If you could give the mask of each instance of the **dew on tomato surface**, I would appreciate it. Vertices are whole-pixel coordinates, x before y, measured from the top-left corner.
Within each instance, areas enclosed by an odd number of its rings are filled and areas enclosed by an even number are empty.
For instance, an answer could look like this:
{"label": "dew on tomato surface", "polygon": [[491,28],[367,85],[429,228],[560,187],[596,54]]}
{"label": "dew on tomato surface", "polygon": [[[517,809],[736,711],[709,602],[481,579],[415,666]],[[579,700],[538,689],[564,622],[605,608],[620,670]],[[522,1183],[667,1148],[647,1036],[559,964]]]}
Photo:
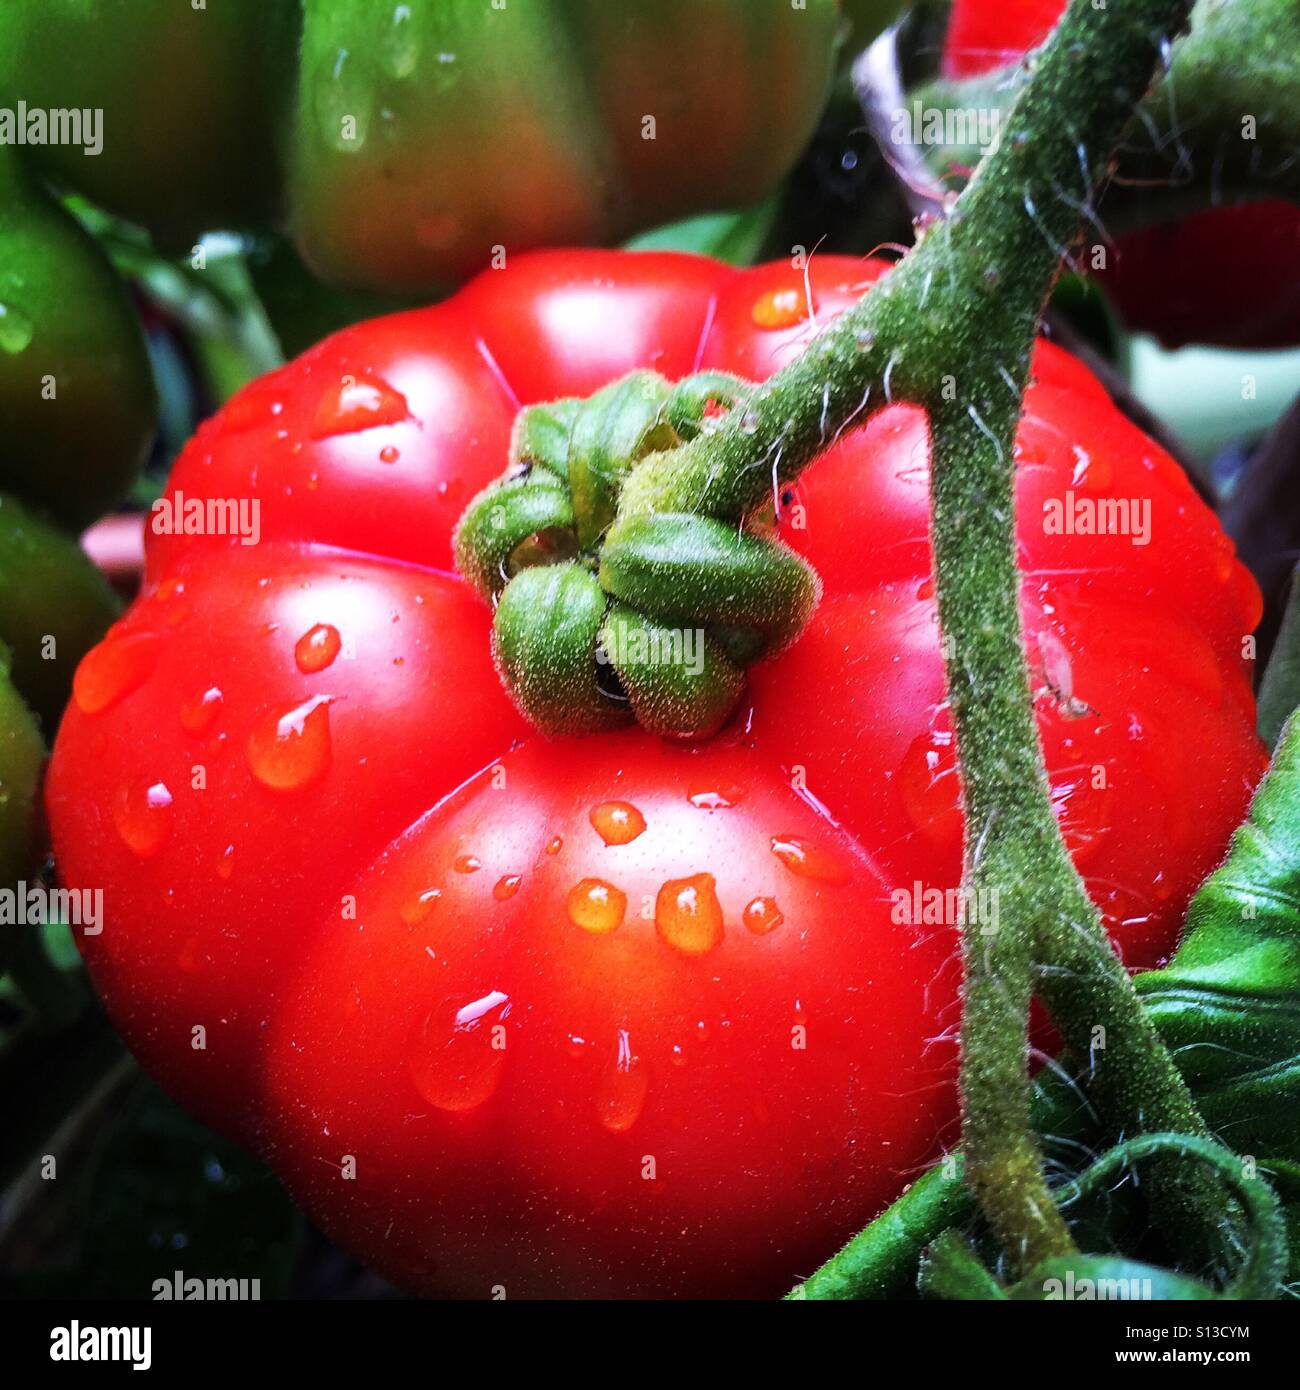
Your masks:
{"label": "dew on tomato surface", "polygon": [[597,1105],[598,1118],[603,1127],[613,1133],[624,1133],[634,1125],[643,1111],[649,1087],[649,1071],[642,1059],[635,1054],[627,1030],[619,1029],[615,1055],[602,1072]]}
{"label": "dew on tomato surface", "polygon": [[211,686],[181,704],[179,715],[181,725],[188,732],[201,735],[207,733],[212,727],[220,712],[224,697],[222,692],[217,686]]}
{"label": "dew on tomato surface", "polygon": [[589,821],[607,846],[620,846],[632,842],[646,830],[646,821],[637,807],[625,801],[606,801],[592,808],[589,813]]}
{"label": "dew on tomato surface", "polygon": [[1072,445],[1074,465],[1069,486],[1086,489],[1099,490],[1108,487],[1112,479],[1112,467],[1106,458],[1091,455],[1078,444]]}
{"label": "dew on tomato surface", "polygon": [[493,897],[499,901],[505,901],[513,897],[518,891],[523,877],[518,874],[509,874],[498,879],[493,889]]}
{"label": "dew on tomato surface", "polygon": [[509,1013],[509,997],[503,992],[495,989],[479,997],[463,997],[447,1000],[430,1010],[412,1031],[407,1060],[409,1073],[418,1091],[434,1107],[451,1112],[465,1112],[488,1101],[499,1085],[507,1053],[505,1020]]}
{"label": "dew on tomato surface", "polygon": [[566,905],[568,916],[575,925],[593,934],[600,935],[611,933],[620,926],[624,918],[627,902],[626,894],[612,884],[598,878],[584,878],[574,885],[568,895]]}
{"label": "dew on tomato surface", "polygon": [[715,880],[712,874],[701,873],[681,879],[665,881],[657,895],[655,909],[656,928],[662,940],[672,948],[688,955],[702,955],[716,947],[723,937],[723,914],[717,897]]}
{"label": "dew on tomato surface", "polygon": [[428,888],[416,894],[402,904],[398,912],[404,922],[409,926],[419,925],[427,920],[441,897],[441,891],[437,888]]}
{"label": "dew on tomato surface", "polygon": [[787,835],[773,836],[770,842],[771,852],[789,871],[799,877],[834,885],[846,884],[851,876],[849,864],[839,855],[803,837]]}
{"label": "dew on tomato surface", "polygon": [[807,294],[802,287],[788,287],[769,290],[759,297],[752,306],[751,317],[754,324],[761,329],[772,331],[792,328],[808,318],[811,308]]}
{"label": "dew on tomato surface", "polygon": [[760,896],[751,900],[743,910],[742,921],[749,931],[757,935],[765,935],[781,925],[784,918],[775,899],[771,897]]}
{"label": "dew on tomato surface", "polygon": [[113,822],[122,840],[134,854],[143,859],[151,858],[162,848],[171,831],[173,798],[167,786],[161,781],[142,780],[128,784],[120,789],[114,805]]}
{"label": "dew on tomato surface", "polygon": [[329,667],[337,657],[341,648],[340,634],[334,626],[327,624],[316,624],[305,632],[298,640],[294,650],[295,662],[299,670],[305,674],[314,674]]}
{"label": "dew on tomato surface", "polygon": [[398,448],[392,445],[387,445],[381,449],[379,455],[380,461],[386,464],[392,464],[397,462],[400,458],[400,452]]}
{"label": "dew on tomato surface", "polygon": [[172,578],[161,583],[155,592],[155,598],[163,609],[163,621],[168,628],[178,628],[190,614],[191,608],[190,600],[185,596],[185,584],[178,579]]}
{"label": "dew on tomato surface", "polygon": [[731,784],[710,784],[693,785],[688,789],[687,798],[691,805],[704,810],[712,810],[733,808],[744,799],[743,789]]}
{"label": "dew on tomato surface", "polygon": [[247,759],[254,777],[269,789],[280,791],[298,790],[316,781],[328,768],[332,755],[329,709],[331,697],[318,695],[282,713],[271,712],[260,719],[250,734],[247,746]]}
{"label": "dew on tomato surface", "polygon": [[283,402],[279,399],[278,390],[255,385],[237,393],[224,408],[221,414],[221,429],[228,431],[245,431],[266,423],[282,414]]}
{"label": "dew on tomato surface", "polygon": [[313,420],[311,435],[316,440],[385,425],[392,425],[410,418],[408,403],[403,395],[387,383],[377,378],[361,375],[347,375],[322,397]]}
{"label": "dew on tomato surface", "polygon": [[216,874],[223,880],[228,880],[232,877],[234,869],[234,844],[226,845],[216,864]]}
{"label": "dew on tomato surface", "polygon": [[959,803],[959,791],[953,735],[948,730],[932,728],[914,738],[905,752],[898,776],[897,783],[906,813],[914,826],[936,845],[945,846],[960,842],[962,825]]}
{"label": "dew on tomato surface", "polygon": [[482,866],[481,860],[473,854],[466,854],[457,857],[453,863],[453,871],[460,874],[471,874],[479,871]]}
{"label": "dew on tomato surface", "polygon": [[545,848],[545,853],[550,856],[554,856],[558,854],[563,844],[562,836],[554,836],[548,843]]}
{"label": "dew on tomato surface", "polygon": [[154,633],[136,632],[116,636],[110,635],[86,654],[78,666],[73,679],[73,696],[78,708],[85,714],[96,714],[107,710],[144,683],[152,673],[158,660],[161,639]]}

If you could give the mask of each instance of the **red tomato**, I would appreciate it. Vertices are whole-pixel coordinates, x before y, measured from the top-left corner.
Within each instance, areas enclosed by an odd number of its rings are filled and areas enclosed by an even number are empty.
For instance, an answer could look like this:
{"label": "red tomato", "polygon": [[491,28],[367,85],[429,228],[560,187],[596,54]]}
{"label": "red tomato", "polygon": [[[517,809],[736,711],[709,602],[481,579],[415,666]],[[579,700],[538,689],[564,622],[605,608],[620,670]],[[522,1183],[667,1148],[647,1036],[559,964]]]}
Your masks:
{"label": "red tomato", "polygon": [[[105,888],[107,925],[84,952],[114,1019],[147,1068],[181,1101],[264,1152],[317,1221],[376,1268],[412,1289],[470,1294],[774,1295],[829,1254],[953,1138],[958,975],[952,914],[912,912],[919,891],[956,887],[961,826],[929,566],[926,420],[910,405],[881,408],[834,441],[782,505],[782,533],[820,569],[826,597],[797,645],[753,674],[748,699],[727,731],[703,747],[671,747],[640,732],[551,742],[528,730],[503,694],[489,657],[490,615],[450,570],[450,533],[464,503],[501,470],[518,404],[587,391],[637,366],[679,377],[703,366],[769,374],[888,268],[878,262],[817,259],[806,277],[782,264],[744,272],[686,256],[579,252],[532,255],[481,277],[445,304],[350,328],[245,391],[201,430],[176,464],[169,499],[257,501],[261,536],[149,534],[145,593],[81,667],[49,775],[48,809],[64,882]],[[1053,790],[1066,835],[1127,961],[1150,965],[1171,947],[1190,891],[1217,860],[1263,766],[1241,641],[1258,617],[1258,593],[1173,461],[1121,417],[1082,365],[1042,343],[1018,447],[1024,613]],[[1132,498],[1149,506],[1146,536],[1047,534],[1042,505],[1071,492],[1086,502]]]}
{"label": "red tomato", "polygon": [[[1300,210],[1287,201],[1269,200],[1214,208],[1130,232],[1117,239],[1113,259],[1101,276],[1124,320],[1135,329],[1153,333],[1169,348],[1197,342],[1243,348],[1278,348],[1300,343]],[[954,0],[942,60],[943,75],[952,78],[972,76],[1009,64],[1046,39],[1069,0]]]}

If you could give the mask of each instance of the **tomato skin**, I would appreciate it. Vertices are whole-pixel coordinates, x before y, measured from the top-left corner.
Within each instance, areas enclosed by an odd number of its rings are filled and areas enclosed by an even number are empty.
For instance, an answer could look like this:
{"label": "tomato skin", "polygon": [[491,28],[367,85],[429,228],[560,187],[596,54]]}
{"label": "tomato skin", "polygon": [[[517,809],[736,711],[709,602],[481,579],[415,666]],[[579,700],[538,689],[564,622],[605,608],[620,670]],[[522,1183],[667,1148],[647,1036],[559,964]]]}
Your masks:
{"label": "tomato skin", "polygon": [[[148,1068],[185,1104],[263,1151],[324,1229],[407,1288],[469,1296],[777,1294],[867,1220],[954,1135],[958,941],[949,916],[913,918],[914,890],[956,888],[960,830],[929,570],[926,420],[907,404],[862,413],[782,502],[781,533],[820,569],[826,597],[792,650],[753,671],[746,705],[722,735],[697,749],[671,748],[639,732],[553,743],[526,729],[502,692],[488,655],[490,615],[447,568],[455,505],[501,471],[516,404],[585,391],[639,364],[679,377],[701,367],[771,372],[888,266],[832,258],[739,271],[687,256],[574,252],[519,258],[442,305],[347,330],[239,395],[183,452],[167,496],[259,500],[262,538],[150,534],[146,593],[82,666],[49,774],[47,805],[64,882],[105,888],[106,929],[82,948],[112,1015]],[[1018,443],[1018,520],[1036,704],[1062,829],[1129,965],[1152,964],[1170,950],[1190,892],[1218,859],[1263,767],[1241,641],[1258,619],[1259,594],[1173,461],[1118,415],[1086,368],[1040,343]],[[1066,491],[1149,503],[1147,542],[1046,532],[1043,504]]]}
{"label": "tomato skin", "polygon": [[[1196,342],[1234,348],[1282,348],[1300,343],[1300,279],[1294,271],[1300,256],[1300,210],[1285,200],[1263,199],[1249,203],[1211,208],[1129,232],[1117,238],[1112,262],[1099,274],[1125,322],[1138,331],[1152,332],[1170,349]],[[1066,7],[1066,0],[953,0],[942,60],[942,72],[949,78],[971,77],[1008,65],[1044,41]]]}
{"label": "tomato skin", "polygon": [[[533,740],[418,826],[355,884],[358,920],[324,922],[272,1027],[268,1086],[293,1105],[278,1121],[288,1183],[309,1208],[342,1216],[345,1239],[404,1285],[486,1298],[497,1283],[511,1296],[544,1296],[560,1287],[599,1296],[780,1295],[789,1269],[814,1265],[863,1211],[880,1207],[953,1122],[952,1044],[925,1046],[952,1021],[953,932],[892,923],[886,885],[853,842],[796,795],[773,762],[738,744],[683,752],[637,734],[586,740],[580,749]],[[715,892],[727,924],[720,944],[701,957],[667,943],[659,926],[664,883]],[[626,896],[621,922],[607,933],[576,927],[567,906],[571,892],[594,881]],[[593,810],[626,798],[648,827],[629,844],[606,844],[591,823]],[[793,874],[771,851],[772,838],[808,841],[830,860],[827,881]],[[742,926],[742,908],[757,897],[777,903],[783,921],[763,934]],[[415,1084],[371,1099],[372,1077],[397,1057]],[[500,998],[454,1050],[451,1011]],[[356,1154],[359,1174],[341,1203],[338,1168],[319,1161]],[[406,1198],[401,1234],[389,1237],[394,1192]],[[948,1011],[942,1021],[926,1000],[937,980]],[[852,1135],[826,1115],[854,1113]],[[847,1162],[846,1142],[863,1148],[863,1162]],[[441,885],[441,897],[421,908],[429,884]],[[735,801],[707,810],[690,798]]]}

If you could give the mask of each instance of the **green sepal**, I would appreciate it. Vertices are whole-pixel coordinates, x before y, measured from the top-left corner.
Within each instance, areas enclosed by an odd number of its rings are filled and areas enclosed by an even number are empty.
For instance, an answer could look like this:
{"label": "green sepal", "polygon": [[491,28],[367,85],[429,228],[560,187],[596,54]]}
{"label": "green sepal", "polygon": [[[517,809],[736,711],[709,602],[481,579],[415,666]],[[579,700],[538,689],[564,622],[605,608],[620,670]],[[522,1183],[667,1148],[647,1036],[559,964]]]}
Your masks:
{"label": "green sepal", "polygon": [[567,484],[570,442],[574,421],[584,402],[577,398],[567,398],[525,408],[516,417],[510,445],[510,459],[513,466],[526,465],[543,468]]}
{"label": "green sepal", "polygon": [[671,388],[664,379],[651,371],[634,372],[598,392],[582,403],[573,420],[568,453],[568,479],[576,518],[579,544],[584,550],[595,546],[615,518],[622,482],[637,462],[650,453],[672,448],[679,441],[664,413]]}
{"label": "green sepal", "polygon": [[998,1301],[1007,1299],[1007,1293],[977,1257],[965,1239],[955,1230],[951,1228],[942,1232],[921,1254],[918,1272],[918,1288],[924,1296],[950,1300]]}
{"label": "green sepal", "polygon": [[758,634],[761,639],[754,652],[767,655],[789,642],[803,627],[819,599],[820,583],[808,564],[783,545],[711,518],[681,512],[623,518],[610,533],[601,552],[600,581],[610,595],[653,616]]}
{"label": "green sepal", "polygon": [[558,530],[572,530],[575,521],[568,487],[541,469],[495,484],[478,494],[464,513],[454,537],[454,555],[460,573],[483,598],[493,599],[512,578],[510,560],[517,548],[535,534]]}
{"label": "green sepal", "polygon": [[632,719],[628,704],[602,691],[596,678],[597,645],[608,602],[593,574],[575,562],[524,569],[509,581],[501,595],[493,625],[493,649],[498,671],[507,691],[525,717],[545,733],[554,735],[598,732],[620,727]]}
{"label": "green sepal", "polygon": [[672,389],[665,406],[666,418],[681,442],[688,442],[706,429],[710,407],[729,411],[746,398],[754,388],[752,383],[732,374],[719,371],[698,373],[679,382]]}
{"label": "green sepal", "polygon": [[734,708],[744,687],[744,673],[730,662],[720,647],[702,628],[671,628],[618,602],[612,602],[601,633],[601,650],[617,673],[638,723],[650,733],[687,738],[704,738],[716,733]]}

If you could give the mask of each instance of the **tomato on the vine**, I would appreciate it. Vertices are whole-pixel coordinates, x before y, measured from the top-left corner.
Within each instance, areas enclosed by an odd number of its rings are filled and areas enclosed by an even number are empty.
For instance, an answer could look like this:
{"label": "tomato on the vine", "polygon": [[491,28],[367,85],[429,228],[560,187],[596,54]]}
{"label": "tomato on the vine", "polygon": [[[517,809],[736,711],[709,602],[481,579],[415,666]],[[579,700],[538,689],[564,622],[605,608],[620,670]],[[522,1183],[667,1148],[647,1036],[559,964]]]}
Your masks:
{"label": "tomato on the vine", "polygon": [[[114,1019],[146,1067],[181,1101],[262,1151],[324,1229],[405,1287],[470,1295],[774,1295],[831,1253],[954,1137],[959,972],[953,907],[962,832],[928,543],[928,438],[922,411],[874,396],[778,506],[780,534],[819,570],[825,595],[793,648],[752,670],[741,710],[716,739],[682,746],[631,731],[550,741],[528,728],[502,691],[489,654],[490,613],[451,569],[451,532],[467,501],[502,470],[519,405],[589,392],[639,366],[676,378],[708,367],[763,378],[889,268],[835,257],[740,271],[692,256],[581,251],[520,257],[438,306],[351,327],[247,389],[198,433],[177,464],[166,499],[175,519],[227,498],[260,505],[258,545],[233,534],[150,534],[144,594],[80,668],[49,776],[48,809],[64,882],[105,888],[105,928],[82,948]],[[1190,892],[1219,857],[1263,766],[1242,642],[1258,617],[1259,594],[1175,463],[1117,411],[1083,365],[1041,342],[1017,447],[1023,616],[1052,791],[1066,839],[1127,963],[1149,966],[1171,948]],[[1102,535],[1085,522],[1123,500],[1130,527]]]}

